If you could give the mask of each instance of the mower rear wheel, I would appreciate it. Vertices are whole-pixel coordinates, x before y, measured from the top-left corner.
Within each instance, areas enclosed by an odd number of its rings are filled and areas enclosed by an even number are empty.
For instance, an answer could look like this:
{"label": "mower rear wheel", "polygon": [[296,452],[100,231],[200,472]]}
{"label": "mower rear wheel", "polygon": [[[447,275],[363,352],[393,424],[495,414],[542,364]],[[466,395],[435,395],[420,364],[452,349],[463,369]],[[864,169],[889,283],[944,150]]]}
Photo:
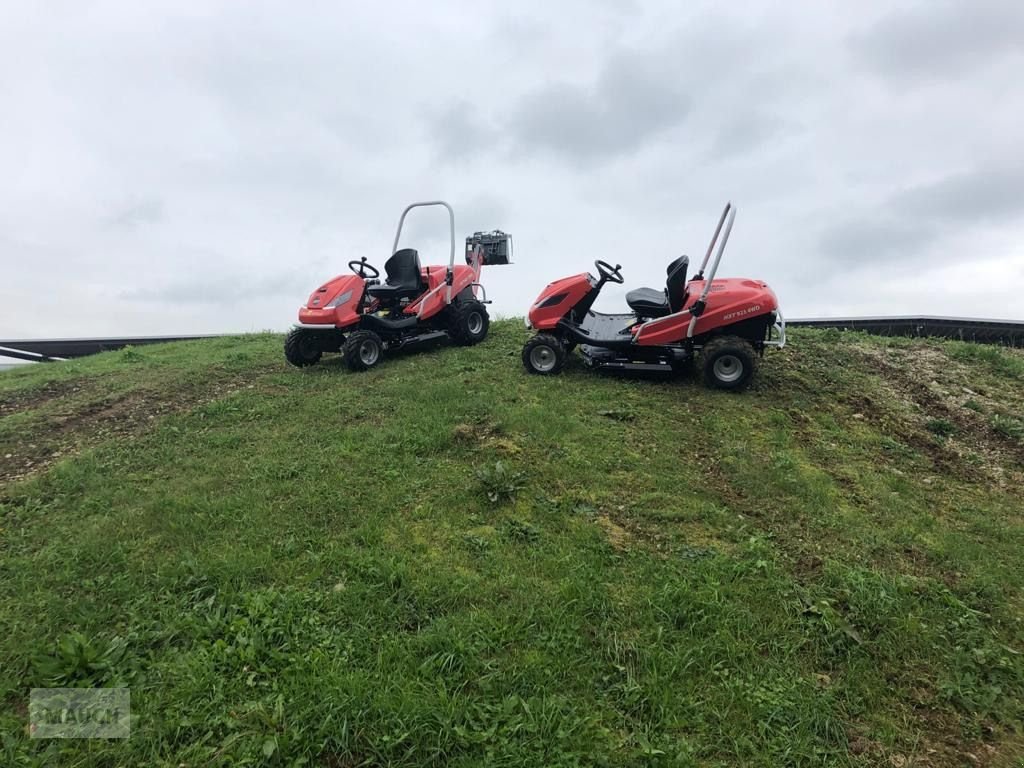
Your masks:
{"label": "mower rear wheel", "polygon": [[487,335],[489,327],[489,317],[485,306],[479,301],[473,299],[468,301],[461,301],[454,304],[449,308],[450,316],[448,327],[448,334],[456,344],[468,346],[481,342]]}
{"label": "mower rear wheel", "polygon": [[299,328],[293,328],[286,337],[284,345],[285,356],[287,361],[295,367],[305,367],[318,363],[322,356],[322,347],[318,334],[322,332]]}
{"label": "mower rear wheel", "polygon": [[756,367],[756,354],[751,344],[742,338],[734,336],[717,336],[704,345],[702,354],[703,362],[703,375],[706,386],[715,388],[734,391],[743,389],[749,384]]}
{"label": "mower rear wheel", "polygon": [[527,371],[534,374],[543,375],[553,375],[559,373],[565,365],[567,354],[562,341],[554,335],[541,333],[536,335],[525,344],[522,353],[522,361]]}
{"label": "mower rear wheel", "polygon": [[343,354],[345,361],[351,371],[365,371],[377,365],[384,356],[384,347],[381,338],[375,333],[371,331],[359,331],[350,335],[344,345]]}

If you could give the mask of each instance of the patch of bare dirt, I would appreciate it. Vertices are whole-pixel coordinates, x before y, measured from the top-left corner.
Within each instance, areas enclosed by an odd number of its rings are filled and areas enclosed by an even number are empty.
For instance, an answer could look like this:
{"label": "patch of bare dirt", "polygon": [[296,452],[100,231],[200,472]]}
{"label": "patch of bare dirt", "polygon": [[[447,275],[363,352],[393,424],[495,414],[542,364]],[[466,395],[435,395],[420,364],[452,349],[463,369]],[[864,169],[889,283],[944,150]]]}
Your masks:
{"label": "patch of bare dirt", "polygon": [[[971,402],[979,403],[988,411],[995,411],[1005,405],[972,389],[969,369],[951,359],[939,349],[928,347],[899,348],[894,350],[867,345],[849,348],[870,368],[877,372],[886,398],[901,405],[901,423],[886,423],[893,418],[892,410],[860,393],[847,401],[867,418],[884,430],[899,429],[898,437],[930,458],[939,470],[974,481],[986,479],[1005,487],[1021,483],[1024,466],[1024,445],[993,430],[985,414],[966,406]],[[937,421],[946,422],[953,426],[953,434],[939,438],[929,430],[928,425]]]}
{"label": "patch of bare dirt", "polygon": [[451,435],[452,442],[458,445],[490,448],[506,455],[513,456],[521,453],[522,449],[511,436],[507,435],[499,425],[490,422],[482,421],[477,423],[461,423],[454,426]]}
{"label": "patch of bare dirt", "polygon": [[612,548],[618,552],[641,549],[652,555],[665,559],[683,557],[697,557],[730,550],[730,545],[716,536],[713,530],[700,521],[686,520],[643,519],[632,514],[628,506],[624,504],[595,511],[589,518],[601,529]]}
{"label": "patch of bare dirt", "polygon": [[5,416],[26,410],[34,410],[49,402],[78,392],[86,388],[88,381],[81,379],[66,380],[47,382],[41,386],[6,394],[0,396],[0,416]]}
{"label": "patch of bare dirt", "polygon": [[750,517],[759,518],[769,511],[767,506],[750,499],[730,481],[726,472],[722,467],[718,458],[710,453],[703,446],[695,446],[694,459],[708,481],[707,486],[713,489],[717,494],[731,509]]}
{"label": "patch of bare dirt", "polygon": [[[849,726],[846,733],[849,753],[862,764],[874,766],[893,766],[897,768],[958,768],[973,766],[980,768],[1019,768],[1021,756],[1019,739],[992,731],[984,741],[964,739],[959,717],[925,707],[913,713],[918,733],[913,748],[901,750],[890,748],[867,736],[860,725]],[[1016,758],[1007,758],[1012,753]]]}
{"label": "patch of bare dirt", "polygon": [[[993,766],[1010,765],[999,760],[1002,751],[999,746],[1002,735],[992,728],[988,728],[984,741],[974,739],[964,740],[960,719],[955,714],[943,712],[928,708],[924,708],[917,713],[922,729],[921,742],[913,757],[917,762],[907,764],[943,768],[950,766],[976,766],[980,768],[989,768]],[[1004,747],[1012,747],[1012,739],[1004,742]],[[1015,765],[1020,766],[1020,754]]]}
{"label": "patch of bare dirt", "polygon": [[[82,448],[114,438],[130,438],[148,430],[161,418],[169,414],[178,413],[221,399],[246,388],[254,388],[251,376],[212,381],[153,391],[141,390],[84,403],[70,403],[44,422],[25,428],[19,435],[16,443],[0,444],[0,484],[12,482],[32,475],[48,467],[61,458],[73,454]],[[80,381],[60,383],[32,391],[17,401],[17,411],[39,408],[43,404],[88,391],[86,384]]]}
{"label": "patch of bare dirt", "polygon": [[634,542],[634,538],[632,534],[605,514],[601,514],[595,520],[605,533],[610,545],[617,551],[627,551]]}

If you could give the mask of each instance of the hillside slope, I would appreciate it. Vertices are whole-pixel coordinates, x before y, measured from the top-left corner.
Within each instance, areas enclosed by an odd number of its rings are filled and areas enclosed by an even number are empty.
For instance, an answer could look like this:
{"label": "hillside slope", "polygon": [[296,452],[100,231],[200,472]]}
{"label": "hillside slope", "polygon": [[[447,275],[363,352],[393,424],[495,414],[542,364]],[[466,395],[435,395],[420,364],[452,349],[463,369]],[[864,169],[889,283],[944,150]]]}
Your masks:
{"label": "hillside slope", "polygon": [[[517,358],[527,331],[510,321],[496,323],[482,346],[409,354],[357,376],[335,361],[302,371],[284,365],[280,336],[261,335],[145,347],[0,376],[0,763],[55,765],[618,765],[1017,765],[1024,753],[1024,563],[1024,355],[995,347],[796,331],[787,350],[766,356],[751,390],[739,395],[707,391],[695,376],[665,383],[593,376],[577,362],[558,378],[529,377]],[[128,741],[30,741],[25,728],[29,687],[130,686],[134,724]]]}

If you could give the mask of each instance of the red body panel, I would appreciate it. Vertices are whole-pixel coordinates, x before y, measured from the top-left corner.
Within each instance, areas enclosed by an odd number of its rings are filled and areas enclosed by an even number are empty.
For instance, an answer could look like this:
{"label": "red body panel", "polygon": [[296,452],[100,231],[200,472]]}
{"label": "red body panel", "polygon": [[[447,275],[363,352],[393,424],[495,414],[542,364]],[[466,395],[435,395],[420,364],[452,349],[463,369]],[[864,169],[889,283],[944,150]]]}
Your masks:
{"label": "red body panel", "polygon": [[[744,320],[773,312],[778,308],[778,301],[773,291],[762,281],[740,278],[715,279],[706,300],[706,308],[696,324],[694,337]],[[553,282],[544,288],[529,312],[529,325],[538,330],[553,330],[564,317],[596,288],[597,281],[586,272]],[[686,339],[692,316],[686,310],[697,301],[704,287],[704,280],[691,280],[686,287],[686,297],[682,312],[636,325],[634,329],[634,343],[641,346],[658,346],[678,343]],[[544,304],[563,294],[564,298],[552,304]]]}
{"label": "red body panel", "polygon": [[[539,330],[553,330],[560,320],[575,306],[594,289],[593,277],[588,273],[581,273],[552,282],[544,288],[536,301],[529,310],[528,318],[532,327]],[[561,300],[544,306],[547,302],[562,294],[566,294]]]}
{"label": "red body panel", "polygon": [[[337,276],[315,290],[310,296],[304,306],[299,308],[299,322],[305,324],[322,324],[326,327],[344,328],[359,323],[359,309],[365,287],[365,280],[353,274]],[[350,291],[350,295],[337,307],[327,308],[329,304]]]}
{"label": "red body panel", "polygon": [[[447,290],[443,287],[447,269],[447,265],[426,267],[421,270],[421,275],[428,288],[427,292],[404,309],[404,314],[419,314],[422,307],[421,321],[431,318],[447,306]],[[453,270],[453,283],[451,287],[452,298],[478,280],[480,274],[469,265],[454,265]]]}
{"label": "red body panel", "polygon": [[[714,279],[706,301],[706,309],[697,322],[693,336],[699,336],[715,329],[775,311],[778,307],[777,299],[773,291],[762,281],[740,278]],[[692,315],[685,312],[643,323],[634,339],[635,343],[642,346],[655,346],[680,342],[686,338]],[[697,301],[704,287],[704,282],[695,280],[688,284],[687,297],[683,309],[688,309]]]}

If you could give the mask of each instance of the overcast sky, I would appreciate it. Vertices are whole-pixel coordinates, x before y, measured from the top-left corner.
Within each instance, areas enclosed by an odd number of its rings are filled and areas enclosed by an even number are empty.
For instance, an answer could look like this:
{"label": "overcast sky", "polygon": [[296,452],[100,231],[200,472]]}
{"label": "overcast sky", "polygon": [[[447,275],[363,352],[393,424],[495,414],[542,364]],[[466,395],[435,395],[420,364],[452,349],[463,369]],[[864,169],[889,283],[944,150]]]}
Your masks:
{"label": "overcast sky", "polygon": [[[515,234],[517,264],[484,270],[495,314],[521,315],[545,283],[603,259],[624,264],[625,287],[607,291],[598,308],[613,311],[627,288],[663,285],[665,265],[682,252],[698,261],[727,198],[738,206],[737,223],[720,274],[763,278],[774,287],[788,316],[913,313],[1024,318],[1024,3],[987,1],[716,3],[598,1],[436,2],[13,2],[0,4],[0,338],[284,329],[312,289],[362,255],[381,267],[389,252],[398,214],[407,202],[441,197],[453,203],[460,240],[472,230],[500,228]],[[430,212],[418,215],[405,240],[430,264],[447,260],[445,219]]]}

